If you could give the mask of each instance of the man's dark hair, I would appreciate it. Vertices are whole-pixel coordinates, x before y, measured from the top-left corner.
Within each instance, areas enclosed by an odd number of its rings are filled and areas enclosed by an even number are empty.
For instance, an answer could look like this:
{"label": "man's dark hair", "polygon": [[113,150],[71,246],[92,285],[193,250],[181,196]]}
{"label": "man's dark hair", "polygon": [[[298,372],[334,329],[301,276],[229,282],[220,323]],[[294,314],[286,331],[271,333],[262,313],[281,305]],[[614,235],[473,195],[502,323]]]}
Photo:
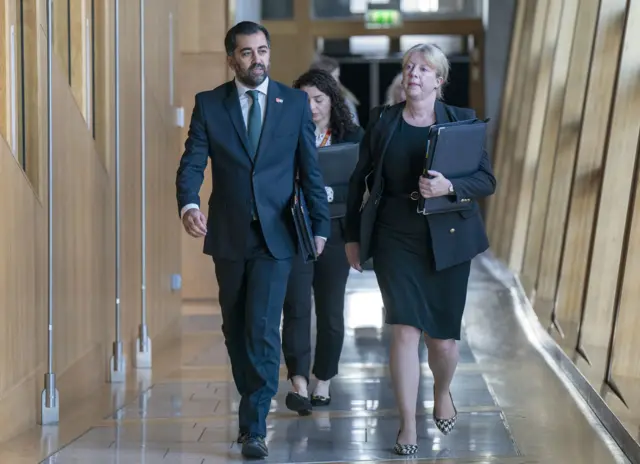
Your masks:
{"label": "man's dark hair", "polygon": [[224,42],[227,55],[232,56],[237,46],[237,35],[252,35],[261,32],[264,34],[268,45],[270,48],[270,36],[268,30],[263,26],[254,22],[248,21],[242,21],[233,26],[226,34]]}
{"label": "man's dark hair", "polygon": [[329,126],[332,133],[336,140],[342,140],[347,132],[355,131],[357,127],[353,121],[353,117],[348,108],[344,100],[337,82],[328,72],[320,69],[312,69],[301,75],[293,84],[293,88],[299,89],[303,87],[315,87],[321,92],[329,97],[331,105]]}

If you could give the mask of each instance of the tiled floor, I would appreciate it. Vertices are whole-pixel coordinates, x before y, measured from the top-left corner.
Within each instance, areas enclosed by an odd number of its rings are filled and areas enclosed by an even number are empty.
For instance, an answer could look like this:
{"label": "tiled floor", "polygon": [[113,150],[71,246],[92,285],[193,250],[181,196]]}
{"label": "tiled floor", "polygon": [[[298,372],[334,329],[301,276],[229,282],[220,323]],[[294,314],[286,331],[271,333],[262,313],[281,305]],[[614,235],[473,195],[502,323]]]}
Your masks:
{"label": "tiled floor", "polygon": [[[530,344],[514,316],[510,292],[495,281],[478,264],[474,266],[465,321],[464,338],[460,344],[461,362],[451,390],[461,415],[453,433],[445,437],[436,430],[432,420],[432,380],[422,348],[423,372],[418,402],[419,455],[413,460],[453,464],[490,463],[600,464],[626,462],[599,424],[574,401],[565,384],[550,369]],[[237,430],[235,414],[239,398],[231,380],[218,315],[194,315],[185,318],[183,344],[195,343],[198,349],[181,360],[165,378],[158,379],[141,395],[110,414],[61,449],[56,449],[41,463],[198,464],[242,462],[239,446],[234,443]],[[269,462],[288,463],[387,462],[402,459],[391,451],[397,433],[398,419],[387,367],[388,334],[383,325],[381,303],[374,276],[368,272],[350,278],[346,313],[347,333],[339,376],[332,384],[332,404],[326,408],[317,408],[311,417],[299,418],[284,407],[284,398],[288,389],[285,372],[281,370],[280,390],[273,400],[268,423]]]}

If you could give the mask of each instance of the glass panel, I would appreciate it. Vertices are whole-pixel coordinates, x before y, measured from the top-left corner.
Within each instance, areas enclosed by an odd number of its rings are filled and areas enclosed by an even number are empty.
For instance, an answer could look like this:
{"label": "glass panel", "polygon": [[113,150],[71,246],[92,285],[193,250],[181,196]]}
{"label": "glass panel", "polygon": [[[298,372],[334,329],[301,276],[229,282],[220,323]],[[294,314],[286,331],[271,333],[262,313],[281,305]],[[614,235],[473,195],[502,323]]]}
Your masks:
{"label": "glass panel", "polygon": [[[482,0],[400,0],[400,9],[405,18],[432,16],[440,18],[445,17],[468,18],[479,18],[482,14]],[[335,19],[358,18],[366,12],[368,4],[373,3],[369,0],[312,0],[312,14],[314,18],[325,19]],[[383,8],[386,1],[376,2],[376,7]]]}
{"label": "glass panel", "polygon": [[390,38],[387,36],[353,36],[349,38],[349,43],[350,53],[353,55],[380,55],[385,56],[389,53],[390,47]]}
{"label": "glass panel", "polygon": [[69,80],[69,84],[71,83],[70,56],[70,0],[59,0],[53,2],[52,11],[53,9],[53,35],[52,39],[53,43],[53,49],[56,56],[61,60],[63,69],[67,70],[67,75]]}
{"label": "glass panel", "polygon": [[464,45],[465,37],[461,36],[441,35],[405,35],[400,37],[400,49],[403,54],[405,52],[410,48],[415,45],[422,43],[430,43],[435,44],[442,49],[444,53],[448,56],[455,54],[459,54],[464,52]]}
{"label": "glass panel", "polygon": [[[9,122],[7,117],[9,105],[9,91],[7,83],[9,82],[9,71],[5,63],[4,65],[0,65],[0,137],[4,138],[5,141],[9,142]],[[0,0],[0,25],[2,25],[2,30],[0,30],[0,50],[4,51],[8,49],[8,34],[6,28],[6,24],[8,24],[8,12],[6,6],[6,2]],[[0,57],[6,64],[6,55],[0,51]]]}
{"label": "glass panel", "polygon": [[95,41],[96,35],[95,31],[96,23],[95,4],[95,0],[90,0],[90,44],[90,87],[91,91],[89,97],[91,102],[91,111],[90,116],[92,135],[95,140],[96,137],[96,93],[95,76],[96,48]]}
{"label": "glass panel", "polygon": [[[353,14],[350,9],[351,5],[349,0],[312,0],[312,17],[322,19],[350,18]],[[362,14],[361,10],[360,14]]]}
{"label": "glass panel", "polygon": [[293,0],[262,0],[262,20],[290,20],[294,19],[294,11]]}
{"label": "glass panel", "polygon": [[37,0],[15,0],[15,25],[10,30],[12,46],[10,60],[11,86],[12,90],[10,106],[12,137],[11,145],[20,163],[33,182],[36,173],[29,169],[28,162],[38,155],[38,86],[37,35],[38,31],[37,22]]}
{"label": "glass panel", "polygon": [[69,0],[70,8],[68,34],[70,57],[69,69],[70,73],[70,84],[72,93],[80,110],[86,121],[88,129],[93,133],[94,117],[94,87],[93,83],[94,59],[94,0]]}
{"label": "glass panel", "polygon": [[10,68],[13,75],[11,76],[12,88],[15,93],[12,97],[11,105],[12,111],[11,117],[16,119],[12,123],[12,127],[16,141],[15,145],[12,141],[12,147],[16,150],[14,154],[25,169],[26,164],[25,107],[25,69],[24,62],[25,40],[25,27],[23,1],[19,0],[16,3],[16,23],[14,28],[10,30],[13,56],[10,57]]}

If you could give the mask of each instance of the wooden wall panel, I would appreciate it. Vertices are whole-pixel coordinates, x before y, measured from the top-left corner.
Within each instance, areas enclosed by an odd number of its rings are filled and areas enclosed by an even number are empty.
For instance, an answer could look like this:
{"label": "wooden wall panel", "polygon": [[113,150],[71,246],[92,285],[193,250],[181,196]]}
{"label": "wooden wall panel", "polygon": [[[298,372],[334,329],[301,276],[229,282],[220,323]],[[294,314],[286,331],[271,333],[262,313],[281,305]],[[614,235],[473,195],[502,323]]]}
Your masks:
{"label": "wooden wall panel", "polygon": [[[226,81],[226,73],[225,54],[221,52],[214,53],[190,54],[182,54],[180,98],[185,111],[185,126],[181,132],[181,139],[186,140],[188,129],[188,125],[193,107],[195,94]],[[215,269],[211,258],[203,254],[203,239],[195,239],[187,234],[183,229],[181,234],[182,252],[182,274],[183,288],[182,293],[183,299],[194,300],[213,300],[218,298],[218,288],[214,273]],[[201,191],[201,203],[206,206],[212,188],[211,179],[211,173],[208,166]],[[178,214],[175,195],[172,204],[176,215]],[[182,154],[183,146],[176,153],[178,157]]]}
{"label": "wooden wall panel", "polygon": [[[113,134],[113,24],[113,1],[105,0],[97,15],[96,38],[101,54],[97,60],[96,100],[101,104],[96,141],[68,82],[68,59],[63,41],[68,37],[62,27],[54,32],[56,54],[53,61],[54,255],[53,267],[54,323],[54,370],[58,378],[62,414],[67,414],[72,404],[106,382],[114,332],[114,260],[115,226]],[[36,50],[29,65],[35,75],[34,102],[28,102],[27,114],[37,115],[26,122],[36,134],[29,154],[39,161],[37,177],[25,173],[0,137],[0,209],[3,219],[0,229],[0,413],[0,441],[10,437],[36,424],[46,363],[47,265],[46,86],[46,25],[45,2],[35,2],[37,26],[26,31]],[[147,55],[147,178],[147,263],[148,329],[158,351],[164,341],[179,334],[180,293],[170,291],[170,275],[180,272],[180,224],[170,206],[174,203],[175,153],[179,149],[180,133],[168,104],[168,47],[153,47],[153,43],[166,40],[169,14],[178,15],[176,0],[156,0],[147,11],[145,40],[150,50]],[[140,161],[139,2],[121,2],[121,148],[123,285],[122,300],[122,334],[129,367],[132,363],[134,342],[140,320],[140,198]],[[7,58],[2,48],[0,60]],[[165,73],[150,71],[163,68]]]}
{"label": "wooden wall panel", "polygon": [[[502,110],[501,123],[497,136],[498,140],[494,157],[494,170],[498,179],[507,179],[514,159],[512,147],[516,136],[518,117],[520,110],[519,105],[525,80],[522,78],[527,61],[533,27],[536,4],[537,0],[525,2],[521,1],[517,3],[517,13],[511,45],[507,80],[505,88],[504,103]],[[499,256],[503,256],[499,238],[502,231],[502,217],[508,190],[508,180],[503,185],[502,180],[498,185],[496,194],[487,199],[488,210],[487,215],[487,229],[495,244],[495,251]]]}
{"label": "wooden wall panel", "polygon": [[9,77],[9,55],[6,51],[9,43],[9,37],[7,32],[9,29],[9,12],[6,0],[0,0],[0,90],[0,136],[9,141],[9,124],[10,118],[9,91],[8,87]]}
{"label": "wooden wall panel", "polygon": [[180,49],[182,53],[201,53],[224,52],[224,39],[227,29],[230,28],[227,2],[219,1],[195,0],[180,0],[179,4],[180,32]]}
{"label": "wooden wall panel", "polygon": [[[638,160],[639,153],[637,152],[634,187],[635,193],[632,199],[631,217],[627,225],[628,242],[626,246],[626,252],[618,305],[618,315],[615,327],[615,337],[613,341],[613,362],[611,374],[617,379],[629,379],[640,378],[640,363],[638,363],[638,352],[640,348],[640,341],[636,330],[640,325],[640,312],[638,312],[638,301],[640,301],[640,287],[637,282],[640,274],[640,233],[636,232],[640,229],[640,189],[637,184],[640,167]],[[622,394],[634,394],[625,388]],[[619,384],[628,384],[628,382],[616,382]],[[632,389],[637,387],[633,384]]]}
{"label": "wooden wall panel", "polygon": [[588,346],[606,349],[609,343],[618,281],[620,277],[619,273],[630,198],[640,129],[640,48],[638,44],[640,25],[640,2],[632,2],[629,7],[626,19],[626,27],[616,82],[615,96],[608,137],[608,145],[605,152],[605,162],[602,177],[591,256],[591,270],[587,278],[580,343],[588,355]]}
{"label": "wooden wall panel", "polygon": [[[500,130],[505,132],[505,138],[504,149],[497,154],[500,161],[498,170],[501,174],[500,185],[492,202],[493,215],[489,218],[488,229],[495,245],[496,254],[501,257],[505,257],[509,252],[510,237],[507,235],[513,230],[513,221],[503,213],[508,205],[510,195],[514,194],[514,186],[519,186],[511,174],[521,167],[516,149],[517,141],[521,128],[521,118],[527,114],[525,103],[525,91],[530,85],[530,59],[536,26],[538,30],[544,25],[539,22],[545,17],[547,2],[544,0],[526,1],[526,8],[523,26],[521,46],[517,58],[517,76],[514,88],[514,100],[517,104],[514,109],[514,115],[507,120],[503,119]],[[541,32],[535,36],[536,41],[540,40]],[[501,224],[494,228],[492,224]],[[535,21],[536,17],[540,21]]]}
{"label": "wooden wall panel", "polygon": [[623,0],[603,0],[601,4],[584,110],[584,115],[573,177],[572,189],[567,221],[555,306],[556,316],[563,331],[577,336],[582,312],[584,291],[589,267],[592,235],[603,167],[603,155],[605,150],[615,84],[627,2]]}
{"label": "wooden wall panel", "polygon": [[[515,202],[514,229],[512,235],[509,260],[512,267],[517,272],[521,272],[528,224],[534,187],[536,170],[544,128],[545,108],[547,107],[550,81],[560,22],[565,1],[550,1],[547,7],[544,28],[538,29],[543,32],[539,50],[532,49],[533,53],[539,53],[536,63],[531,63],[531,74],[534,79],[532,87],[530,116],[523,121],[516,147],[516,152],[521,160],[522,165],[520,170],[512,171],[513,179],[519,179],[519,192],[511,197]],[[534,30],[534,46],[539,46],[535,42],[536,38]]]}
{"label": "wooden wall panel", "polygon": [[[540,123],[543,128],[538,127],[535,133],[531,132],[529,148],[533,151],[529,165],[529,173],[532,177],[529,201],[530,207],[530,215],[527,221],[526,236],[521,276],[523,284],[530,294],[535,286],[538,266],[540,261],[540,248],[543,237],[546,213],[549,202],[549,193],[555,157],[555,152],[569,68],[571,51],[576,23],[579,0],[563,0],[558,36],[551,37],[547,33],[547,40],[555,40],[553,63],[550,80],[548,84],[548,95],[545,100],[546,108],[540,108],[540,112],[544,111],[544,115],[540,115]],[[552,46],[550,41],[547,46]]]}
{"label": "wooden wall panel", "polygon": [[[522,192],[530,187],[526,175],[520,174],[524,128],[520,127],[514,142],[510,121],[502,120],[499,137],[504,140],[498,160],[499,183],[508,175],[506,190],[492,201],[488,225],[497,256],[508,263],[531,293],[538,318],[626,427],[630,437],[636,437],[640,421],[640,365],[637,361],[639,321],[637,312],[640,247],[640,190],[637,184],[640,177],[640,52],[637,46],[640,23],[640,0],[564,0],[548,96],[537,95],[529,102],[531,73],[545,73],[544,56],[535,46],[536,31],[546,24],[545,40],[551,40],[548,31],[551,9],[545,21],[540,14],[534,14],[532,40],[528,39],[526,21],[515,35],[527,57],[512,57],[516,71],[509,76],[513,89],[523,80],[521,98],[512,99],[507,112],[518,116],[518,123],[529,121],[528,139],[524,145],[526,169],[536,169],[530,216],[520,212],[521,206],[529,207]],[[542,113],[544,129],[536,128],[536,120]],[[508,201],[514,197],[520,196],[520,202]],[[495,209],[496,204],[503,204],[504,210]],[[513,225],[504,217],[515,217]],[[523,61],[530,63],[528,67],[518,66]]]}
{"label": "wooden wall panel", "polygon": [[[185,124],[180,133],[181,145],[176,151],[176,161],[182,153],[184,141],[187,137],[189,123],[196,93],[214,88],[226,81],[229,75],[224,48],[224,39],[227,29],[231,26],[229,10],[224,2],[211,2],[204,0],[187,0],[180,3],[180,42],[179,46],[180,60],[180,84],[176,91],[181,105],[184,109]],[[202,253],[203,239],[193,239],[183,229],[181,233],[182,253],[182,297],[186,300],[217,300],[218,290],[212,259]],[[212,188],[210,171],[207,167],[201,193],[201,203],[207,215],[206,206]],[[177,208],[174,193],[171,212],[177,217]],[[211,23],[214,17],[213,30]]]}
{"label": "wooden wall panel", "polygon": [[580,0],[569,64],[569,71],[562,109],[559,131],[555,146],[551,145],[547,148],[554,153],[554,159],[547,212],[545,217],[543,239],[539,250],[540,260],[535,288],[535,309],[540,314],[550,314],[553,310],[556,293],[565,229],[570,198],[573,174],[583,119],[583,112],[596,28],[601,0]]}

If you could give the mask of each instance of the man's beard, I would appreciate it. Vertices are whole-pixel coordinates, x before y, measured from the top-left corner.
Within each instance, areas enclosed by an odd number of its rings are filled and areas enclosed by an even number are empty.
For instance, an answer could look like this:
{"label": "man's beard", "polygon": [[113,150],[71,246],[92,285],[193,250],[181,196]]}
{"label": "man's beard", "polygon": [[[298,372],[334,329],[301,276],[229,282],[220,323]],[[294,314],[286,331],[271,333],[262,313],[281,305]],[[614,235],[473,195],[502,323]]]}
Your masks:
{"label": "man's beard", "polygon": [[[256,87],[263,83],[268,76],[269,68],[263,65],[259,64],[252,65],[247,71],[242,70],[238,67],[236,67],[236,78],[242,83],[250,87]],[[264,71],[260,74],[254,74],[251,72],[257,69],[261,69]]]}

